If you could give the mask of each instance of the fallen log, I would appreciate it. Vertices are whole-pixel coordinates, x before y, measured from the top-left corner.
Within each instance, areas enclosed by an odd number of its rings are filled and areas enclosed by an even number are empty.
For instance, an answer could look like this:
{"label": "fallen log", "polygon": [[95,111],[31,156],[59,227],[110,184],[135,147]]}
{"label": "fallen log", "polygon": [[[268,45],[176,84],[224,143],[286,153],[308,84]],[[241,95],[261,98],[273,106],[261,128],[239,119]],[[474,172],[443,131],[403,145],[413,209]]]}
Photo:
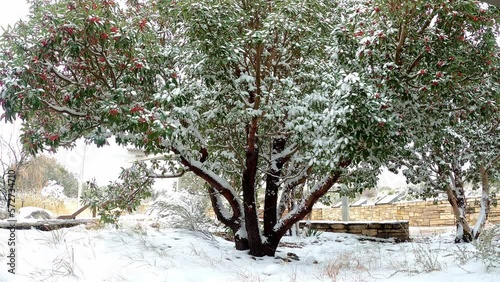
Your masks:
{"label": "fallen log", "polygon": [[98,221],[97,219],[51,219],[53,220],[33,221],[22,221],[18,222],[13,220],[0,221],[0,229],[14,229],[18,230],[37,229],[43,231],[49,231],[56,230],[62,228],[67,228],[76,226],[81,224],[85,224],[94,223]]}

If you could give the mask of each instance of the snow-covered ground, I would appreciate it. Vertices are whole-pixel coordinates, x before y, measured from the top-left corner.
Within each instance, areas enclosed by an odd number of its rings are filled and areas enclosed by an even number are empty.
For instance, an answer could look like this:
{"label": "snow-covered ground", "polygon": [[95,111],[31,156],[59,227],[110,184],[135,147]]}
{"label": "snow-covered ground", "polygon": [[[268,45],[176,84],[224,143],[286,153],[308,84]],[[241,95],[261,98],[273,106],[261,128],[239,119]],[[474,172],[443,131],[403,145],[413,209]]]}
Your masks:
{"label": "snow-covered ground", "polygon": [[453,228],[435,229],[441,234],[432,233],[427,230],[411,230],[415,241],[399,244],[364,241],[353,235],[326,233],[313,237],[285,237],[277,253],[277,258],[266,257],[260,258],[251,257],[245,252],[234,250],[233,243],[219,237],[210,237],[182,229],[159,228],[157,223],[149,219],[125,218],[118,230],[112,227],[96,228],[81,226],[48,232],[33,230],[17,230],[17,275],[8,274],[5,261],[8,251],[7,240],[10,230],[0,229],[0,252],[1,264],[0,281],[173,281],[340,281],[374,281],[477,282],[482,281],[489,282],[500,281],[500,269],[494,268],[487,270],[482,261],[471,258],[463,252],[470,252],[475,248],[470,245],[457,245],[453,243]]}

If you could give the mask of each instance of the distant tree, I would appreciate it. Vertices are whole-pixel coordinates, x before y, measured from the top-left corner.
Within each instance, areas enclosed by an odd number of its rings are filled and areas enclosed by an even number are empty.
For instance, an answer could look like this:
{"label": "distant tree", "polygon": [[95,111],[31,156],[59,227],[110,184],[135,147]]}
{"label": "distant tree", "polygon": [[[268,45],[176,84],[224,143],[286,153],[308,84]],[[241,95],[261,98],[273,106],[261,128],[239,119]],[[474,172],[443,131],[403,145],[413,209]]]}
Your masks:
{"label": "distant tree", "polygon": [[65,188],[63,189],[64,195],[68,197],[77,197],[78,191],[78,181],[75,175],[67,170],[65,167],[58,163],[56,159],[42,154],[31,159],[24,164],[18,174],[17,183],[16,185],[18,189],[19,193],[40,193],[43,187],[45,187],[49,182],[53,182]]}
{"label": "distant tree", "polygon": [[[416,184],[424,183],[422,196],[427,197],[445,192],[452,207],[457,223],[457,241],[470,241],[478,237],[487,217],[488,203],[491,195],[487,179],[498,169],[499,147],[499,115],[500,89],[499,84],[500,50],[496,40],[498,36],[500,14],[497,8],[489,7],[470,1],[461,1],[451,4],[440,1],[429,1],[421,5],[412,1],[403,2],[397,1],[379,1],[390,5],[380,5],[386,20],[379,22],[386,25],[400,27],[396,33],[382,35],[396,45],[393,64],[387,66],[386,79],[387,86],[408,97],[397,107],[410,143],[401,148],[396,163],[404,166],[405,175],[409,182]],[[483,184],[483,206],[478,224],[472,229],[466,218],[467,202],[465,194],[465,184],[467,180]],[[485,173],[479,173],[483,164],[485,169]],[[482,175],[485,182],[478,181]],[[364,31],[368,33],[371,26]]]}

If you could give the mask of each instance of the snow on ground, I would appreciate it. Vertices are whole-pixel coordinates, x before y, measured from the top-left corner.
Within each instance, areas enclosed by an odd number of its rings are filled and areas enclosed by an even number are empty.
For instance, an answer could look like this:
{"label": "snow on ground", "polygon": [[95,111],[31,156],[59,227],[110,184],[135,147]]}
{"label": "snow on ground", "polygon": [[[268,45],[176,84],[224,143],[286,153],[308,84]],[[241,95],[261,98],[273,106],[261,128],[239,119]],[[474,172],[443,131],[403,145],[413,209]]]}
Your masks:
{"label": "snow on ground", "polygon": [[[467,257],[461,253],[474,249],[471,245],[457,245],[453,243],[453,229],[445,228],[439,235],[412,230],[415,241],[397,244],[366,241],[360,241],[355,235],[323,233],[315,237],[284,237],[276,255],[286,260],[268,257],[260,258],[251,257],[245,252],[235,250],[232,242],[219,237],[209,238],[203,235],[182,229],[159,228],[152,220],[123,219],[119,230],[111,226],[97,229],[80,226],[48,232],[33,230],[17,230],[17,275],[8,274],[4,259],[8,255],[7,240],[10,230],[0,229],[0,252],[1,262],[0,281],[166,281],[170,282],[209,281],[334,281],[356,282],[369,281],[481,282],[500,281],[500,269],[487,270],[481,262]],[[294,255],[298,256],[299,262],[293,259]]]}

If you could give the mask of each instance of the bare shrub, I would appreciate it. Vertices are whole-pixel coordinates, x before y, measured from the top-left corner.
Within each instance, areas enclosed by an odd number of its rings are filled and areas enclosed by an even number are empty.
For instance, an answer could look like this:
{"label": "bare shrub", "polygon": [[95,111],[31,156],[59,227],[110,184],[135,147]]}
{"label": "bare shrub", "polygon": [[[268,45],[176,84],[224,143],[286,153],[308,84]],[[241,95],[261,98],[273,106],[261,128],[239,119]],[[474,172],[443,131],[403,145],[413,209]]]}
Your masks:
{"label": "bare shrub", "polygon": [[[354,256],[350,253],[340,253],[336,258],[331,261],[327,263],[324,269],[324,274],[328,277],[334,282],[338,280],[342,271],[366,272],[368,272],[368,269],[361,260],[359,257]],[[362,277],[356,277],[360,279]]]}
{"label": "bare shrub", "polygon": [[484,230],[479,237],[473,244],[475,246],[474,257],[479,260],[481,260],[487,269],[491,269],[495,268],[500,267],[500,224],[495,226]]}
{"label": "bare shrub", "polygon": [[417,272],[427,272],[438,271],[442,269],[442,266],[439,260],[440,251],[441,251],[440,245],[435,249],[432,244],[426,243],[416,243],[412,245],[417,269]]}
{"label": "bare shrub", "polygon": [[206,197],[200,195],[187,192],[180,192],[167,196],[166,197],[153,203],[148,212],[165,220],[171,227],[187,229],[201,234],[208,238],[213,238],[212,234],[209,230],[213,223],[211,219],[207,216],[206,211],[208,207],[208,201]]}

